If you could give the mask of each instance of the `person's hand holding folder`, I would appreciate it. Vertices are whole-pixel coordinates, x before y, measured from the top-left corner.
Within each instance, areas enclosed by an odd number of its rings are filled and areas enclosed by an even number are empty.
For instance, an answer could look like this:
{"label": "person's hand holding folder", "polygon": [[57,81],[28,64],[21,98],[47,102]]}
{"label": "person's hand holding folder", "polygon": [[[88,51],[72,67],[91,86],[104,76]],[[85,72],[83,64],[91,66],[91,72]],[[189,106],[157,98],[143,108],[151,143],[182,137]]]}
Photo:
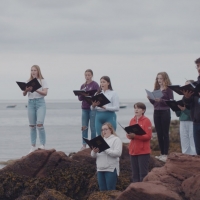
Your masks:
{"label": "person's hand holding folder", "polygon": [[94,148],[91,149],[96,153],[99,153],[99,148],[94,147]]}
{"label": "person's hand holding folder", "polygon": [[181,111],[183,111],[187,108],[184,106],[178,105],[178,107],[179,107]]}
{"label": "person's hand holding folder", "polygon": [[126,135],[128,139],[134,139],[134,138],[136,134],[134,133],[130,133],[132,132],[126,134]]}
{"label": "person's hand holding folder", "polygon": [[33,88],[31,85],[30,87],[26,87],[25,91],[27,92],[31,92]]}
{"label": "person's hand holding folder", "polygon": [[183,94],[185,98],[190,98],[194,93],[194,92],[186,90],[181,90],[181,91]]}
{"label": "person's hand holding folder", "polygon": [[92,103],[92,107],[94,108],[100,104],[100,102],[99,101],[95,101],[93,102]]}

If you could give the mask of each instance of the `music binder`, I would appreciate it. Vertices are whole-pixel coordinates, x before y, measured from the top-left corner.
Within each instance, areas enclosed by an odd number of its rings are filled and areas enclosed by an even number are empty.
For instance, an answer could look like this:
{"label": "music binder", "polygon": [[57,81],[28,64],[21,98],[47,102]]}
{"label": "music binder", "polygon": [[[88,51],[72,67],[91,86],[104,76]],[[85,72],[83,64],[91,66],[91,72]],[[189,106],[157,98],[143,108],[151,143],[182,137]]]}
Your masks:
{"label": "music binder", "polygon": [[101,107],[109,103],[110,103],[110,102],[103,93],[100,93],[100,94],[93,96],[85,96],[84,98],[91,106],[92,104],[92,102],[97,101],[95,102],[99,102],[101,103],[97,106],[100,107]]}
{"label": "music binder", "polygon": [[20,82],[16,81],[16,82],[22,91],[25,91],[26,87],[32,87],[32,89],[31,93],[35,92],[36,90],[42,87],[38,80],[36,79],[38,78],[35,78],[33,79],[27,83],[24,82]]}
{"label": "music binder", "polygon": [[168,106],[175,112],[177,111],[181,111],[181,109],[177,106],[179,105],[183,107],[185,106],[189,111],[190,107],[188,105],[184,105],[183,101],[181,100],[178,101],[174,100],[167,100],[165,101]]}
{"label": "music binder", "polygon": [[160,90],[155,90],[152,92],[151,92],[146,89],[145,90],[150,99],[155,100],[156,99],[160,99],[163,95],[162,91]]}
{"label": "music binder", "polygon": [[122,128],[123,129],[124,129],[127,134],[132,133],[136,134],[137,135],[143,135],[147,133],[141,128],[142,127],[138,124],[133,125],[125,127],[123,127],[118,121],[118,123]]}
{"label": "music binder", "polygon": [[91,149],[94,148],[99,148],[99,153],[111,147],[106,143],[106,142],[101,135],[98,136],[90,140],[87,140],[89,139],[83,137],[83,139],[88,145]]}
{"label": "music binder", "polygon": [[96,90],[91,90],[87,91],[83,90],[73,90],[73,91],[76,97],[77,96],[82,95],[86,95],[87,94],[88,96],[92,96],[98,91]]}
{"label": "music binder", "polygon": [[200,97],[199,96],[200,88],[200,84],[196,84],[195,86],[194,82],[192,85],[190,82],[190,84],[182,86],[178,85],[172,85],[168,86],[169,88],[175,92],[180,95],[183,95],[183,91],[182,93],[183,89],[185,91],[189,91],[195,93],[192,95]]}

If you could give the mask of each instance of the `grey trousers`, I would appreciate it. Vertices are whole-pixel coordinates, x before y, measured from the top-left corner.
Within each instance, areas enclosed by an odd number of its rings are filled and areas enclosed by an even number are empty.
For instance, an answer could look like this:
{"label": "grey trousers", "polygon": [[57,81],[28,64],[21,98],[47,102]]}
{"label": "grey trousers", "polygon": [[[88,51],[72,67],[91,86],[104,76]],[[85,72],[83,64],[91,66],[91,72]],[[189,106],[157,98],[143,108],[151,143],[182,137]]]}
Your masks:
{"label": "grey trousers", "polygon": [[133,183],[136,182],[142,182],[144,177],[148,174],[149,161],[150,159],[150,154],[144,154],[142,155],[130,155],[131,166],[132,170],[132,179]]}

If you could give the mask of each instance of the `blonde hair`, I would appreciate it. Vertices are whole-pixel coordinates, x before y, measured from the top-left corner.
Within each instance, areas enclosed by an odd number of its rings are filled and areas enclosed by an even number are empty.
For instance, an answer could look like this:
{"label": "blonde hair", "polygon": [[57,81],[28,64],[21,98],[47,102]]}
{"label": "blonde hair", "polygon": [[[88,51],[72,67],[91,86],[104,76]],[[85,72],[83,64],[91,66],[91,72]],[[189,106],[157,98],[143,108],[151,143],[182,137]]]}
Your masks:
{"label": "blonde hair", "polygon": [[158,83],[158,77],[157,79],[158,75],[161,75],[163,79],[164,87],[166,90],[168,85],[172,85],[172,84],[168,75],[166,72],[159,72],[156,77],[154,86],[154,90],[156,90],[160,89],[160,85]]}
{"label": "blonde hair", "polygon": [[[38,65],[34,65],[30,68],[32,69],[33,67],[37,69],[38,73],[38,78],[40,81],[40,83],[42,83],[41,80],[45,78],[43,77],[39,66]],[[33,77],[31,73],[30,76],[29,81],[33,79],[35,78]]]}
{"label": "blonde hair", "polygon": [[[113,127],[110,123],[107,122],[103,124],[102,127],[105,125],[110,129],[111,133],[112,134],[116,136],[117,136],[117,135]],[[102,138],[103,136],[103,134],[101,133]]]}

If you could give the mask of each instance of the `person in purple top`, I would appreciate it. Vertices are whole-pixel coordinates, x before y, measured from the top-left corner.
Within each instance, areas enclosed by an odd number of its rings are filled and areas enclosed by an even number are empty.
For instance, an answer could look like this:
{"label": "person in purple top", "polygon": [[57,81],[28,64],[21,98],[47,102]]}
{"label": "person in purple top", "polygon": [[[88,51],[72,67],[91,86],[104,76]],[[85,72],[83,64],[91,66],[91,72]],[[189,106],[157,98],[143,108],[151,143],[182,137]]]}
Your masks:
{"label": "person in purple top", "polygon": [[174,99],[172,90],[166,86],[171,85],[171,82],[167,73],[165,72],[161,72],[157,74],[154,87],[154,90],[161,90],[163,94],[163,96],[159,99],[151,100],[148,95],[147,97],[154,107],[154,120],[155,128],[157,133],[158,141],[161,153],[160,157],[159,155],[155,157],[165,162],[167,158],[169,147],[169,129],[171,118],[170,107],[164,102],[167,100]]}
{"label": "person in purple top", "polygon": [[[96,137],[95,120],[96,111],[95,110],[91,110],[90,107],[91,105],[84,100],[84,96],[85,95],[81,95],[79,96],[78,97],[79,101],[82,101],[82,129],[81,127],[82,133],[82,137],[87,138],[88,138],[88,126],[90,120],[91,139],[95,137]],[[92,80],[93,76],[93,72],[91,69],[87,69],[85,72],[85,78],[86,82],[83,84],[82,84],[80,89],[83,90],[87,91],[85,92],[92,90],[98,90],[99,88],[99,87],[98,83]],[[84,140],[82,140],[83,145],[81,149],[82,150],[84,150],[86,148],[86,144]],[[85,96],[88,96],[87,93]]]}

